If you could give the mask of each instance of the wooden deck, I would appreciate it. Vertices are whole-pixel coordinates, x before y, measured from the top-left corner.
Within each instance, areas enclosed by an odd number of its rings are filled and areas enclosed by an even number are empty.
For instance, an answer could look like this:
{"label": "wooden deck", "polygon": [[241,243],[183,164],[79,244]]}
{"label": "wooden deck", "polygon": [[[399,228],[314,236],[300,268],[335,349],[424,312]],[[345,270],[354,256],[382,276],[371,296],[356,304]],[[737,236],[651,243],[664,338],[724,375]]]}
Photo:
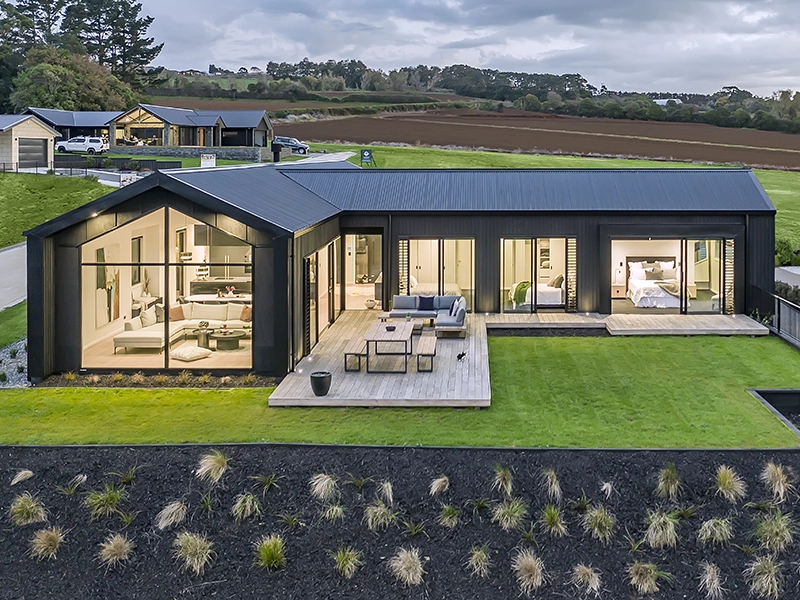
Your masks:
{"label": "wooden deck", "polygon": [[682,335],[686,336],[701,335],[741,335],[760,336],[769,334],[768,328],[761,324],[743,315],[657,315],[635,314],[616,314],[605,317],[606,327],[610,334],[616,336],[645,335]]}
{"label": "wooden deck", "polygon": [[[301,361],[294,372],[289,374],[274,391],[269,400],[269,406],[455,407],[487,407],[491,405],[491,392],[486,329],[500,328],[604,328],[612,335],[741,335],[758,336],[770,334],[766,327],[742,315],[602,315],[594,313],[480,314],[468,315],[466,339],[438,338],[433,373],[417,373],[415,354],[409,357],[407,373],[366,373],[362,362],[362,371],[344,371],[343,352],[352,339],[362,339],[370,326],[379,318],[376,311],[346,311],[321,337],[312,354]],[[320,370],[332,372],[332,386],[327,396],[317,398],[311,390],[308,374]],[[383,368],[402,368],[402,356],[382,356],[375,359],[382,361]],[[427,326],[421,335],[432,336],[435,332]],[[457,354],[466,352],[466,359],[458,362]]]}
{"label": "wooden deck", "polygon": [[[321,337],[312,354],[301,361],[295,371],[283,380],[270,397],[269,406],[294,406],[473,407],[489,407],[491,400],[486,328],[481,317],[469,316],[466,339],[438,338],[433,372],[416,372],[416,354],[409,357],[407,373],[366,373],[365,368],[358,372],[344,372],[343,350],[354,337],[363,338],[369,326],[378,319],[375,311],[346,311]],[[332,386],[327,396],[317,398],[311,390],[308,375],[317,370],[329,371],[332,375]],[[384,368],[402,367],[403,358],[396,356],[382,356],[378,358]],[[421,335],[434,336],[433,328],[425,327]],[[466,358],[459,362],[456,355],[466,351]]]}

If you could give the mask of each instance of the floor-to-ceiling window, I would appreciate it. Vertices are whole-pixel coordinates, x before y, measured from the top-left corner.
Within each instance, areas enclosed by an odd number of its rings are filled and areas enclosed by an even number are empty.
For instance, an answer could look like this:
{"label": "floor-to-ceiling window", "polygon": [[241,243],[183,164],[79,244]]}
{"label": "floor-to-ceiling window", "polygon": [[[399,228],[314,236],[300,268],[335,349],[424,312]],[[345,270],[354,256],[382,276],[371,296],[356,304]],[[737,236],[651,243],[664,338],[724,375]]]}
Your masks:
{"label": "floor-to-ceiling window", "polygon": [[340,259],[341,239],[337,239],[304,258],[304,272],[306,311],[306,353],[310,352],[318,342],[321,335],[335,320],[341,311],[336,307],[341,306],[340,270],[338,263]]}
{"label": "floor-to-ceiling window", "polygon": [[383,236],[379,234],[347,234],[344,239],[344,283],[345,305],[346,310],[361,310],[381,306],[383,294]]}
{"label": "floor-to-ceiling window", "polygon": [[472,310],[475,293],[474,284],[474,239],[401,239],[398,256],[400,263],[398,267],[401,294],[427,296],[440,295],[463,296],[467,303],[467,310]]}
{"label": "floor-to-ceiling window", "polygon": [[538,310],[559,309],[575,310],[576,263],[574,238],[539,238],[535,239],[501,239],[501,308],[502,312],[521,313],[529,313]]}
{"label": "floor-to-ceiling window", "polygon": [[248,369],[252,367],[252,291],[251,246],[229,234],[177,211],[160,209],[85,243],[81,248],[82,268],[82,367],[89,369],[150,369],[179,368]]}

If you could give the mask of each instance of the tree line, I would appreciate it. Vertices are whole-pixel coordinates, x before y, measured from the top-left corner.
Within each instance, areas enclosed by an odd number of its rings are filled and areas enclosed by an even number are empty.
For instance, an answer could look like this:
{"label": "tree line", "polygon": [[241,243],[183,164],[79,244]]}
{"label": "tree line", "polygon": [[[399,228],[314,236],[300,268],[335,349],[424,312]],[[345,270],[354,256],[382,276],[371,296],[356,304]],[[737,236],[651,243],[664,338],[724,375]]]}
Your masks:
{"label": "tree line", "polygon": [[142,5],[132,0],[18,0],[14,3],[0,0],[0,112],[18,112],[29,106],[37,106],[70,110],[124,110],[137,102],[144,90],[160,82],[161,69],[147,69],[164,47],[146,34],[154,18],[142,14]]}

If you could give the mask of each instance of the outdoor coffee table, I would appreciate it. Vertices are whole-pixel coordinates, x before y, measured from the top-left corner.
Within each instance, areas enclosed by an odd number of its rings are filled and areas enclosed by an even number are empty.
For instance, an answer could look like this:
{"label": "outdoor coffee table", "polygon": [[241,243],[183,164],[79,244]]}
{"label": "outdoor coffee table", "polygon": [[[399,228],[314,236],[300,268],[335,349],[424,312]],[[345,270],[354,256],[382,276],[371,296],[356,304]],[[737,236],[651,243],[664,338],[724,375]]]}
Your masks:
{"label": "outdoor coffee table", "polygon": [[216,340],[216,350],[235,350],[239,348],[239,340],[246,336],[246,332],[243,330],[234,329],[232,330],[216,330],[208,336],[210,339]]}
{"label": "outdoor coffee table", "polygon": [[[408,358],[411,354],[413,350],[413,341],[412,337],[414,324],[410,322],[401,322],[396,324],[393,331],[387,331],[386,328],[390,325],[386,322],[379,321],[371,325],[364,337],[366,344],[366,371],[369,373],[393,373],[398,372],[407,373],[408,365]],[[374,345],[374,355],[400,355],[404,357],[404,367],[402,371],[396,370],[383,370],[370,368],[370,344]],[[403,352],[380,352],[378,348],[378,344],[389,344],[396,345],[403,344]]]}

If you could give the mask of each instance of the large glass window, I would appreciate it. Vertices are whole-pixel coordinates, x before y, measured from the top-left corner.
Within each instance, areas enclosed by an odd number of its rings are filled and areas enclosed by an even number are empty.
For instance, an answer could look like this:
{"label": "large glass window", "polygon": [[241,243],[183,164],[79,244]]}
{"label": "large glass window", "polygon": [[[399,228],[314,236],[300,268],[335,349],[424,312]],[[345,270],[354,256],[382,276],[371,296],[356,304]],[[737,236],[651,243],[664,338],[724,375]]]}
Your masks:
{"label": "large glass window", "polygon": [[501,239],[501,311],[513,313],[528,313],[544,309],[559,309],[576,310],[571,305],[576,301],[575,290],[576,277],[574,260],[568,258],[575,254],[575,238],[539,238],[537,239]]}
{"label": "large glass window", "polygon": [[347,234],[344,240],[344,264],[345,306],[346,310],[362,310],[374,306],[380,307],[382,303],[383,291],[383,269],[382,234]]}
{"label": "large glass window", "polygon": [[398,257],[400,262],[398,270],[400,278],[400,292],[409,295],[429,296],[438,295],[463,296],[467,303],[467,310],[472,310],[474,298],[474,239],[405,239],[400,241]]}
{"label": "large glass window", "polygon": [[687,240],[688,263],[687,268],[687,286],[691,300],[686,306],[686,313],[721,313],[723,309],[723,280],[722,239],[699,239],[697,240]]}
{"label": "large glass window", "polygon": [[[233,235],[176,211],[161,209],[88,242],[82,246],[82,323],[83,367],[91,369],[157,369],[170,368],[215,369],[252,369],[252,291],[251,246]],[[175,248],[164,248],[168,240],[175,240]]]}

